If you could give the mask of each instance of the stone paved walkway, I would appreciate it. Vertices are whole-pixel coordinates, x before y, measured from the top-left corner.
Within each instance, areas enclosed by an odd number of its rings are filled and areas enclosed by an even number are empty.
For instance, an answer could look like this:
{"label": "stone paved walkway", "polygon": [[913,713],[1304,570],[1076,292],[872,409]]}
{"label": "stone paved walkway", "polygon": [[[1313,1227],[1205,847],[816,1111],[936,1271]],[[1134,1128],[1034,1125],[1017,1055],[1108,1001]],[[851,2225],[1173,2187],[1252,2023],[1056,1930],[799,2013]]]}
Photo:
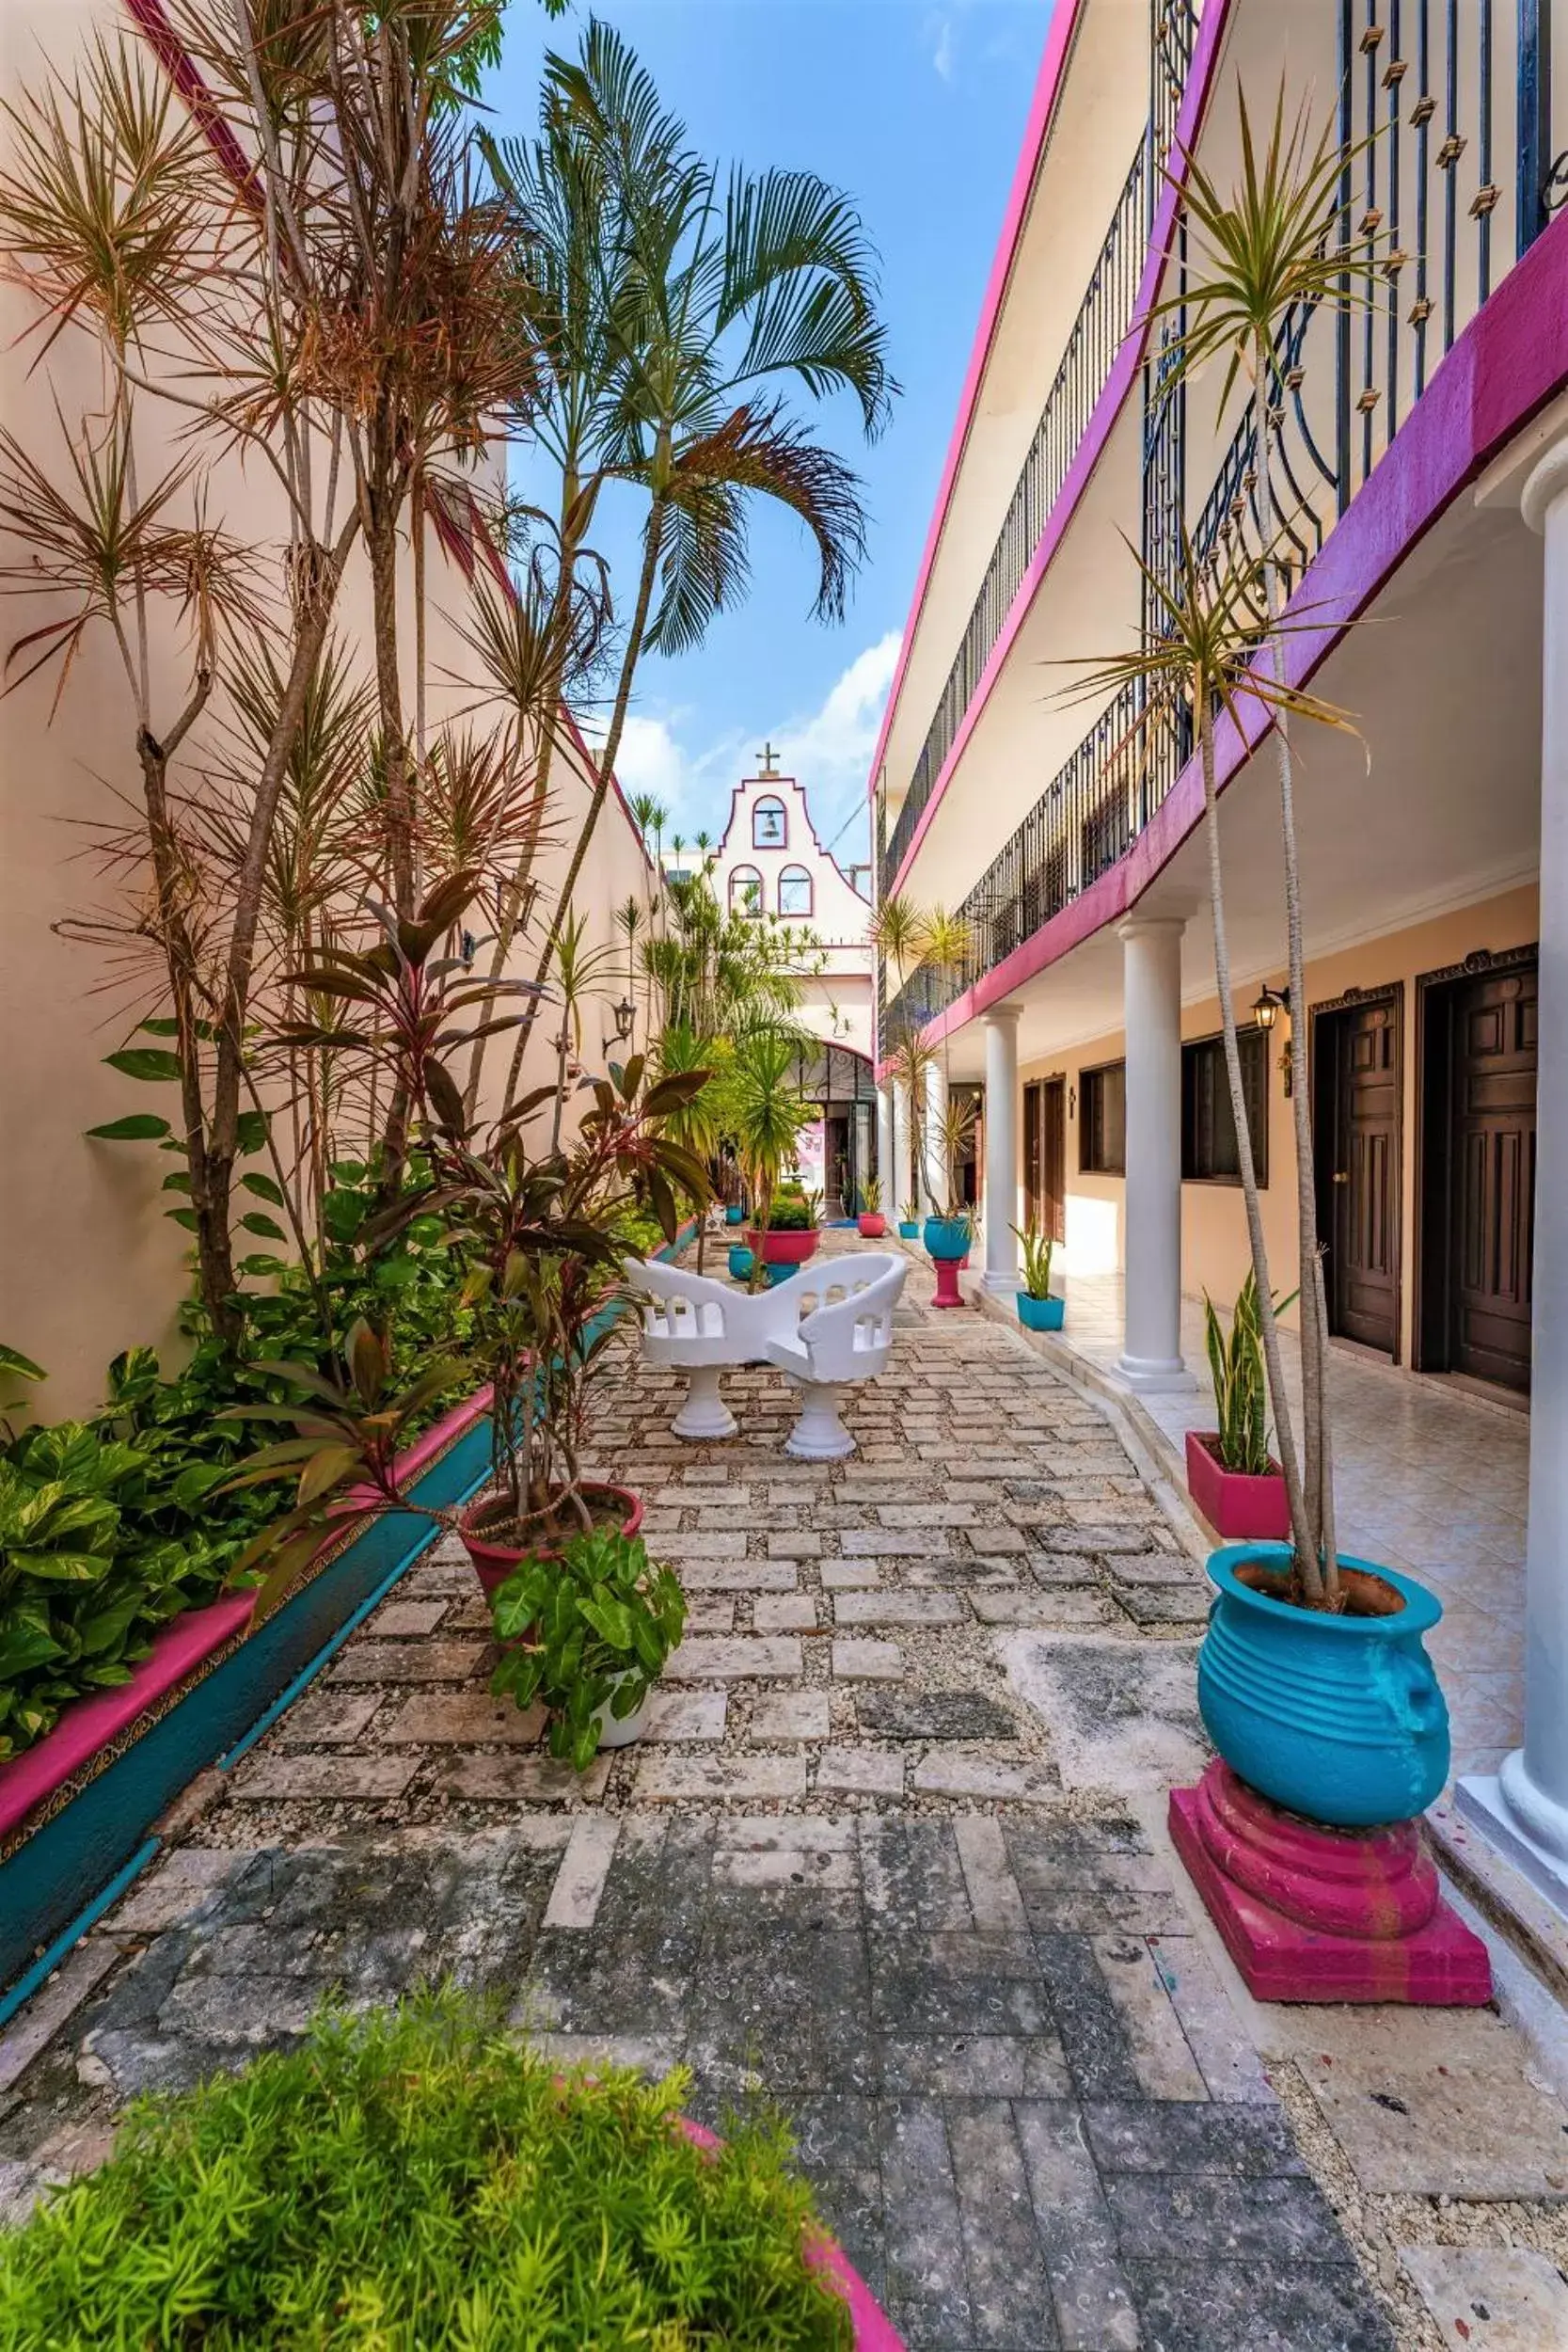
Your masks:
{"label": "stone paved walkway", "polygon": [[740,1440],[695,1450],[668,1438],[677,1385],[615,1360],[595,1429],[595,1463],[645,1493],[649,1542],[682,1573],[693,1613],[645,1742],[577,1778],[541,1752],[538,1725],[488,1700],[486,1618],[461,1554],[438,1553],[410,1574],[320,1682],[239,1767],[198,1790],[185,1838],[128,1896],[0,2044],[0,2202],[102,2156],[117,2106],[138,2088],[181,2083],[294,2034],[329,1988],[370,2001],[450,1972],[499,1994],[517,2024],[564,2056],[609,2050],[644,2065],[689,2064],[704,2119],[761,2089],[789,2115],[830,2218],[917,2351],[1334,2352],[1446,2343],[1394,2247],[1423,2242],[1438,2301],[1455,2295],[1441,2204],[1466,2126],[1422,2073],[1437,2045],[1510,2121],[1505,2151],[1483,2145],[1458,2190],[1493,2218],[1478,2238],[1555,2279],[1568,2132],[1497,2018],[1442,2019],[1436,2045],[1422,2020],[1308,2011],[1282,2063],[1259,2062],[1257,2022],[1173,1874],[1159,1829],[1162,1790],[1201,1761],[1191,1675],[1202,1581],[1110,1423],[1009,1330],[972,1313],[934,1316],[914,1269],[890,1372],[847,1406],[861,1452],[845,1465],[794,1465],[779,1450],[791,1409],[774,1375],[734,1377]]}

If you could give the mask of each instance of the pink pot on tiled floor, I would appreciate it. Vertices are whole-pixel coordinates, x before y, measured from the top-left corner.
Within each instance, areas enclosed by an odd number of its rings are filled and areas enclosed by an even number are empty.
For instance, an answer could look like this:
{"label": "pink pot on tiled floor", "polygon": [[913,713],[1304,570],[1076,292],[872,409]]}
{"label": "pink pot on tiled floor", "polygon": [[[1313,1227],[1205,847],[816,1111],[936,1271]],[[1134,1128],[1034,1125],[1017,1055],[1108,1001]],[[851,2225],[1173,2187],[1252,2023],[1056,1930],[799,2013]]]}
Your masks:
{"label": "pink pot on tiled floor", "polygon": [[1216,1532],[1232,1540],[1286,1540],[1291,1533],[1288,1499],[1283,1475],[1275,1464],[1267,1474],[1252,1475],[1229,1471],[1220,1463],[1215,1434],[1188,1431],[1185,1439],[1186,1467],[1190,1497]]}

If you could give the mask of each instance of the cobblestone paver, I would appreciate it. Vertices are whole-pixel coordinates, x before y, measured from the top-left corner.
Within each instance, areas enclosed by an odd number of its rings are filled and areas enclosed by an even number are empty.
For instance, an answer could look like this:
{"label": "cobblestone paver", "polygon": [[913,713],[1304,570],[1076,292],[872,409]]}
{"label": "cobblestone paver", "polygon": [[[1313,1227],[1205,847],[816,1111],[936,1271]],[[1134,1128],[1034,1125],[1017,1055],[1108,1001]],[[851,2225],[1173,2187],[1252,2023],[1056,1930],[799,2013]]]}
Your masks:
{"label": "cobblestone paver", "polygon": [[693,1613],[641,1742],[576,1776],[543,1751],[540,1720],[489,1699],[487,1618],[465,1559],[448,1546],[418,1567],[98,1931],[69,2023],[28,2045],[0,2095],[0,2210],[103,2153],[118,2106],[139,2088],[180,2084],[294,2036],[328,1989],[372,2002],[448,1973],[503,1997],[514,2022],[564,2058],[610,2052],[644,2066],[689,2065],[702,2119],[763,2090],[787,2113],[829,2217],[916,2352],[1381,2352],[1396,2340],[1135,1809],[1200,1758],[1190,1660],[1205,1605],[1200,1577],[1106,1420],[1008,1330],[975,1314],[934,1315],[914,1270],[889,1373],[846,1402],[860,1451],[841,1465],[798,1465],[781,1452],[792,1411],[783,1380],[757,1369],[726,1380],[742,1435],[726,1447],[687,1448],[668,1435],[680,1385],[616,1360],[594,1433],[594,1466],[644,1494],[648,1542],[682,1574]]}

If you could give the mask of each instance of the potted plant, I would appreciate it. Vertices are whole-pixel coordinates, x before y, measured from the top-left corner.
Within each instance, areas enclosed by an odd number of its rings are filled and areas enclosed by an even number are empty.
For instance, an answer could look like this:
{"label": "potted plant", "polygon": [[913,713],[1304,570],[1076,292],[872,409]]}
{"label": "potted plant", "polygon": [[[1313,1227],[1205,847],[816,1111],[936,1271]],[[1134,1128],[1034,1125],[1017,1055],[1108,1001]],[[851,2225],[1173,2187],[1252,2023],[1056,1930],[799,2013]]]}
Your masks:
{"label": "potted plant", "polygon": [[1053,1241],[1032,1224],[1027,1230],[1012,1227],[1022,1251],[1023,1287],[1015,1295],[1020,1323],[1026,1328],[1037,1331],[1053,1331],[1063,1328],[1065,1301],[1050,1292]]}
{"label": "potted plant", "polygon": [[920,1237],[919,1203],[917,1199],[911,1197],[903,1205],[898,1226],[899,1236],[906,1241],[914,1241]]}
{"label": "potted plant", "polygon": [[1209,1565],[1217,1594],[1198,1663],[1198,1696],[1205,1724],[1224,1761],[1272,1803],[1339,1829],[1408,1820],[1441,1791],[1449,1763],[1446,1708],[1420,1637],[1441,1615],[1439,1603],[1406,1578],[1339,1555],[1336,1531],[1325,1311],[1308,1088],[1294,1089],[1302,1395],[1299,1426],[1287,1392],[1238,1038],[1221,846],[1216,728],[1222,715],[1245,739],[1266,728],[1277,771],[1290,1003],[1299,1009],[1307,1000],[1294,748],[1301,723],[1349,729],[1347,716],[1290,679],[1286,641],[1322,628],[1319,610],[1282,611],[1289,574],[1273,447],[1291,405],[1278,357],[1285,322],[1300,311],[1358,304],[1374,261],[1375,212],[1359,227],[1346,215],[1346,156],[1332,118],[1315,141],[1304,111],[1288,123],[1282,88],[1269,136],[1256,138],[1240,98],[1239,183],[1225,196],[1193,156],[1182,157],[1179,191],[1190,255],[1182,287],[1156,307],[1181,319],[1165,383],[1169,397],[1202,365],[1218,362],[1222,406],[1240,376],[1247,380],[1253,491],[1240,532],[1196,548],[1183,524],[1168,567],[1139,566],[1149,621],[1140,646],[1097,665],[1077,690],[1096,702],[1134,688],[1148,725],[1193,730],[1203,793],[1214,968],[1259,1340],[1288,1505],[1290,1541],[1226,1548]]}
{"label": "potted plant", "polygon": [[[383,912],[384,944],[365,955],[328,950],[297,980],[320,1000],[370,1009],[366,1024],[294,1024],[291,1039],[384,1066],[388,1089],[407,1105],[407,1155],[403,1179],[363,1232],[368,1253],[391,1246],[419,1219],[436,1218],[466,1274],[457,1299],[464,1327],[438,1368],[445,1387],[461,1372],[490,1395],[492,1489],[466,1512],[435,1514],[456,1528],[488,1593],[527,1557],[559,1553],[574,1534],[608,1523],[635,1535],[641,1503],[628,1488],[584,1480],[579,1464],[590,1373],[610,1332],[630,1211],[648,1207],[671,1242],[679,1228],[678,1191],[700,1206],[709,1192],[705,1168],[663,1126],[708,1082],[705,1070],[669,1074],[645,1087],[641,1056],[584,1086],[590,1105],[566,1133],[563,1082],[534,1088],[485,1135],[472,1129],[445,1053],[469,1041],[454,1019],[526,984],[461,983],[457,960],[434,960],[433,951],[473,894],[449,884],[410,924]],[[242,1408],[242,1417],[293,1422],[295,1435],[252,1457],[245,1481],[298,1476],[297,1505],[241,1557],[245,1566],[274,1554],[266,1589],[278,1597],[309,1554],[331,1494],[350,1480],[386,1508],[413,1508],[400,1488],[395,1444],[415,1407],[397,1394],[390,1343],[362,1321],[350,1333],[344,1380],[287,1364],[273,1367],[305,1395],[303,1405]]]}
{"label": "potted plant", "polygon": [[880,1212],[880,1186],[878,1179],[869,1177],[863,1180],[860,1187],[860,1206],[857,1216],[857,1229],[863,1238],[879,1239],[886,1234],[886,1219]]}
{"label": "potted plant", "polygon": [[1290,1537],[1290,1511],[1283,1475],[1269,1451],[1265,1370],[1259,1322],[1256,1279],[1249,1269],[1236,1300],[1227,1336],[1211,1298],[1205,1294],[1206,1344],[1215,1399],[1217,1429],[1212,1432],[1188,1431],[1185,1443],[1189,1492],[1209,1523],[1223,1536],[1280,1541]]}
{"label": "potted plant", "polygon": [[750,1283],[756,1263],[755,1254],[751,1248],[743,1245],[732,1245],[728,1252],[728,1270],[732,1280]]}
{"label": "potted plant", "polygon": [[490,1683],[495,1695],[511,1695],[521,1709],[541,1699],[549,1711],[548,1741],[551,1753],[584,1772],[599,1747],[618,1748],[633,1742],[642,1729],[649,1692],[684,1628],[687,1601],[671,1569],[651,1562],[642,1540],[621,1530],[601,1529],[572,1537],[558,1553],[531,1554],[491,1595],[492,1618],[504,1652]]}
{"label": "potted plant", "polygon": [[759,1028],[739,1042],[728,1088],[728,1108],[754,1214],[747,1238],[758,1264],[793,1266],[804,1263],[816,1249],[818,1233],[800,1184],[781,1182],[784,1167],[794,1160],[798,1137],[812,1115],[800,1093],[797,1073],[797,1041],[793,1034],[774,1028]]}
{"label": "potted plant", "polygon": [[[395,2343],[787,2344],[807,2352],[895,2352],[900,2340],[820,2221],[776,2120],[764,2111],[735,2121],[722,2143],[682,2113],[690,2077],[679,2069],[658,2081],[600,2058],[578,2070],[500,2028],[496,2004],[447,1988],[418,1993],[392,2009],[324,2008],[298,2044],[130,2111],[108,2161],[43,2201],[6,2245],[0,2297],[10,2341],[36,2344]],[[527,2327],[500,2318],[527,2304]]]}

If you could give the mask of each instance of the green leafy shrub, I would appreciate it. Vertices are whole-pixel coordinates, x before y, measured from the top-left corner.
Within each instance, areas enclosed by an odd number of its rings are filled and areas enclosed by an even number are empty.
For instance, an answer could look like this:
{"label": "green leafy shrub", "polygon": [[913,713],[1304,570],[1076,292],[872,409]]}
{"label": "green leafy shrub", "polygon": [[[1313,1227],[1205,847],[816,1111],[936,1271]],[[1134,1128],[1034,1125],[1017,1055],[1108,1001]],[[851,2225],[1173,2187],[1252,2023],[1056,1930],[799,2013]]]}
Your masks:
{"label": "green leafy shrub", "polygon": [[552,1712],[548,1736],[551,1752],[584,1771],[597,1750],[602,1733],[597,1712],[607,1707],[618,1722],[637,1712],[684,1629],[687,1604],[678,1581],[668,1567],[650,1561],[644,1543],[617,1530],[599,1530],[574,1537],[558,1558],[527,1558],[493,1596],[492,1611],[499,1638],[513,1645],[494,1672],[491,1688],[496,1695],[511,1695],[521,1708],[541,1697]]}
{"label": "green leafy shrub", "polygon": [[775,1232],[802,1232],[811,1230],[815,1222],[809,1203],[803,1195],[784,1193],[781,1190],[773,1199],[768,1219],[768,1230]]}
{"label": "green leafy shrub", "polygon": [[221,2352],[278,2352],[330,2346],[373,2352],[576,2352],[643,2345],[651,2352],[846,2352],[853,2338],[847,2304],[802,2258],[813,2208],[777,2124],[743,2121],[713,2156],[689,2144],[676,2122],[689,2079],[676,2073],[656,2087],[610,2065],[573,2074],[512,2042],[473,2004],[451,1993],[420,1995],[396,2011],[319,2017],[297,2052],[264,2057],[242,2073],[131,2109],[109,2164],[50,2200],[21,2233],[0,2236],[0,2349],[104,2352],[106,2347],[203,2344]]}
{"label": "green leafy shrub", "polygon": [[[279,1405],[288,1386],[258,1365],[286,1359],[323,1373],[334,1365],[342,1336],[360,1316],[387,1331],[402,1363],[427,1362],[464,1327],[457,1266],[435,1218],[414,1220],[390,1248],[368,1257],[356,1245],[375,1202],[373,1171],[343,1162],[325,1205],[331,1233],[319,1295],[297,1266],[281,1266],[276,1290],[243,1295],[244,1340],[238,1358],[218,1343],[194,1302],[184,1319],[195,1348],[182,1371],[166,1379],[152,1349],[133,1348],[109,1365],[103,1408],[89,1420],[0,1430],[0,1762],[44,1737],[70,1701],[127,1681],[162,1623],[217,1596],[242,1550],[278,1512],[275,1495],[228,1485],[253,1442],[234,1408]],[[431,1401],[407,1434],[416,1435],[458,1399],[461,1382]],[[41,1376],[8,1349],[13,1377]],[[328,1299],[335,1328],[324,1331],[321,1296]]]}

